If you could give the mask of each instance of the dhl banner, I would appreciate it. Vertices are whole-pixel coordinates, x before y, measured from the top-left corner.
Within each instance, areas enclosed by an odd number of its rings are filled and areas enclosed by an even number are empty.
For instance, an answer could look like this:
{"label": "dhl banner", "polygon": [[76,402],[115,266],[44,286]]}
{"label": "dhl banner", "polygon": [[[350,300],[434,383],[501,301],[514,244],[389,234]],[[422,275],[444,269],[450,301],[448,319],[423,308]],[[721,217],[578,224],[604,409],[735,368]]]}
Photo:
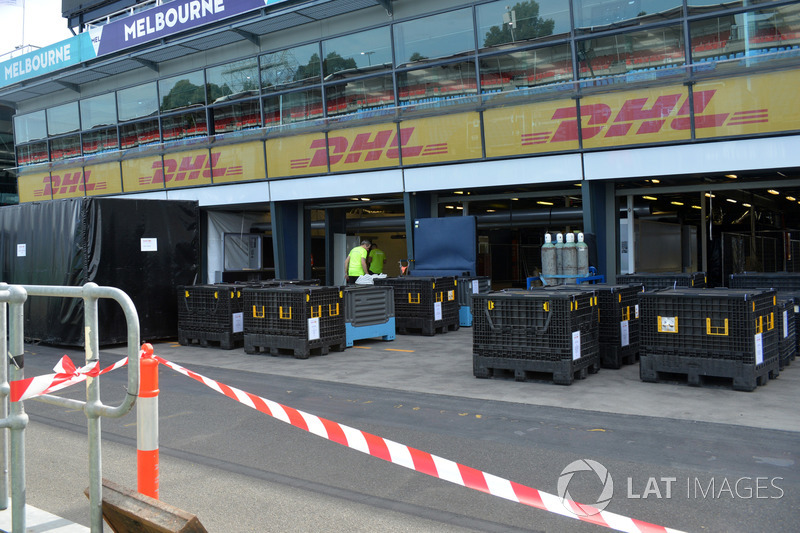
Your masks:
{"label": "dhl banner", "polygon": [[463,113],[438,117],[404,121],[399,126],[399,142],[403,164],[408,165],[475,159],[482,157],[480,126],[480,117],[478,113]]}
{"label": "dhl banner", "polygon": [[21,174],[18,178],[18,194],[20,203],[48,200],[52,200],[52,191],[49,173],[32,173],[30,174]]}
{"label": "dhl banner", "polygon": [[[267,172],[269,177],[299,176],[311,174],[327,173],[328,169],[324,151],[325,143],[325,133],[314,133],[303,135],[270,139],[266,141]],[[314,166],[310,164],[316,155]],[[318,156],[320,147],[323,152]],[[319,164],[320,159],[324,160],[323,164]]]}
{"label": "dhl banner", "polygon": [[251,180],[257,180],[266,178],[264,154],[264,144],[260,142],[250,142],[242,144],[232,145],[211,149],[211,163],[213,175],[214,184]]}
{"label": "dhl banner", "polygon": [[212,176],[215,171],[212,170],[212,162],[208,149],[166,154],[163,157],[163,167],[154,166],[152,176],[153,184],[163,183],[168,188],[209,185],[212,183]]}
{"label": "dhl banner", "polygon": [[694,87],[694,104],[697,115],[695,120],[696,138],[704,138],[797,130],[800,126],[800,71],[794,70],[759,75],[724,79],[697,83]]}
{"label": "dhl banner", "polygon": [[567,109],[575,109],[574,100],[566,99],[519,106],[490,109],[484,112],[484,129],[486,141],[486,157],[496,157],[551,152],[563,150],[577,150],[579,146],[577,135],[577,114],[554,110]]}
{"label": "dhl banner", "polygon": [[[330,168],[332,172],[336,172],[391,167],[398,165],[398,139],[397,126],[392,123],[382,124],[358,128],[331,131],[328,135],[328,145],[330,156]],[[317,162],[324,165],[325,157],[324,145],[316,148],[309,164],[313,168]]]}
{"label": "dhl banner", "polygon": [[80,166],[75,168],[59,169],[51,171],[51,186],[53,199],[72,198],[85,196],[84,172]]}
{"label": "dhl banner", "polygon": [[120,166],[119,162],[112,162],[86,166],[84,169],[84,177],[86,189],[86,195],[91,196],[111,194],[117,194],[122,192],[122,186]]}
{"label": "dhl banner", "polygon": [[160,171],[163,166],[161,156],[151,156],[137,159],[123,160],[121,164],[123,189],[126,192],[146,191],[160,189],[164,188],[163,179],[154,183],[154,175],[157,170]]}

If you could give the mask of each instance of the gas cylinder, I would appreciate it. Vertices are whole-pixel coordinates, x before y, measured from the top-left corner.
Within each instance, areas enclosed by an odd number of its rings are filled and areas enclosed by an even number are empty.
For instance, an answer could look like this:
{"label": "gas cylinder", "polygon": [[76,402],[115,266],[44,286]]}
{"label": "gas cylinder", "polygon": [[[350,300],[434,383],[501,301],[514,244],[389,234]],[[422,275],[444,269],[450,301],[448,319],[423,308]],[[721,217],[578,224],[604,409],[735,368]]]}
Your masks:
{"label": "gas cylinder", "polygon": [[577,254],[577,277],[587,277],[589,274],[589,269],[588,246],[585,242],[585,238],[583,233],[578,233],[578,240],[576,244]]}
{"label": "gas cylinder", "polygon": [[575,237],[574,233],[568,233],[566,236],[566,242],[563,249],[563,274],[568,277],[564,278],[564,284],[575,284],[577,275],[577,250],[575,242]]}
{"label": "gas cylinder", "polygon": [[542,274],[547,284],[553,284],[556,278],[551,277],[558,274],[557,270],[556,251],[555,246],[552,242],[552,236],[547,232],[544,237],[545,241],[541,248]]}
{"label": "gas cylinder", "polygon": [[[563,261],[564,241],[564,237],[562,233],[557,233],[556,238],[555,251],[556,249],[556,255],[557,275],[563,275]],[[554,285],[558,285],[563,284],[563,278],[554,278],[552,282],[547,284]]]}

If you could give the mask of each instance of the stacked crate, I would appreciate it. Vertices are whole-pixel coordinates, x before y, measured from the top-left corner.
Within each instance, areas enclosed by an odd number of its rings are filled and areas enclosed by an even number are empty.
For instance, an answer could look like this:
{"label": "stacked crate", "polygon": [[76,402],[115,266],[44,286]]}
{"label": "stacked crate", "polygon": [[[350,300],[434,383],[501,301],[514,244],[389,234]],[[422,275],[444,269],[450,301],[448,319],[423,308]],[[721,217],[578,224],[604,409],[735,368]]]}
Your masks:
{"label": "stacked crate", "polygon": [[471,307],[473,294],[484,294],[490,292],[491,288],[491,279],[487,276],[483,276],[467,277],[463,276],[457,278],[457,297],[459,308],[459,325],[467,327],[472,326],[472,312]]}
{"label": "stacked crate", "polygon": [[374,284],[378,286],[389,286],[393,288],[394,294],[396,329],[401,334],[417,332],[427,336],[459,329],[459,309],[456,294],[457,281],[455,277],[424,277],[403,276],[392,278],[374,278]]}
{"label": "stacked crate", "polygon": [[379,337],[386,341],[394,340],[396,331],[394,301],[394,292],[392,286],[358,285],[351,285],[343,288],[344,300],[346,343],[347,348],[353,346],[355,340]]}
{"label": "stacked crate", "polygon": [[502,291],[473,295],[473,374],[479,378],[487,378],[505,371],[513,371],[516,380],[524,382],[530,372],[551,373],[554,383],[568,385],[576,378],[581,379],[599,369],[599,337],[596,296],[590,292],[565,288],[560,290]]}
{"label": "stacked crate", "polygon": [[339,288],[296,285],[284,286],[250,286],[243,289],[244,309],[244,348],[246,353],[269,352],[272,356],[287,352],[299,359],[307,359],[311,353],[326,355],[330,349],[341,352],[345,346],[345,335],[343,293]]}
{"label": "stacked crate", "polygon": [[730,275],[729,286],[732,288],[772,288],[781,291],[800,291],[800,273],[786,272],[743,272]]}
{"label": "stacked crate", "polygon": [[242,287],[234,284],[214,284],[210,285],[178,286],[178,340],[181,345],[198,344],[202,346],[217,345],[223,349],[230,350],[243,341],[243,304]]}
{"label": "stacked crate", "polygon": [[779,350],[780,354],[779,363],[780,371],[790,365],[791,361],[795,359],[797,351],[797,345],[796,310],[798,306],[798,301],[793,297],[788,297],[783,293],[779,292],[778,295],[777,307],[778,319],[780,325],[779,340]]}
{"label": "stacked crate", "polygon": [[618,284],[636,285],[643,285],[645,291],[652,291],[667,288],[687,287],[694,288],[701,288],[706,286],[706,277],[704,272],[685,273],[679,272],[664,272],[662,273],[644,273],[622,274],[616,276],[616,280]]}
{"label": "stacked crate", "polygon": [[789,311],[787,317],[791,321],[793,320],[795,327],[795,353],[800,355],[800,290],[778,290],[778,298],[786,300],[792,299],[793,303],[793,311]]}
{"label": "stacked crate", "polygon": [[779,326],[776,314],[777,295],[774,290],[748,289],[701,289],[679,288],[643,293],[639,296],[641,316],[640,376],[643,381],[657,382],[669,374],[685,374],[690,385],[699,386],[705,377],[732,378],[734,390],[751,391],[779,373]]}

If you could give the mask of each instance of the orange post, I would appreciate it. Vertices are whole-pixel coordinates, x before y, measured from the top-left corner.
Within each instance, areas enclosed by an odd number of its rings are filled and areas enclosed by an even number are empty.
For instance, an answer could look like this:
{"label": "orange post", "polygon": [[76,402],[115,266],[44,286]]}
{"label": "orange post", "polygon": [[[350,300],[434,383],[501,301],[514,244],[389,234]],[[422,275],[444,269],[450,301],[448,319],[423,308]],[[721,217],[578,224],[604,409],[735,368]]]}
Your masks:
{"label": "orange post", "polygon": [[158,361],[153,358],[153,347],[148,343],[144,343],[141,350],[139,387],[139,396],[137,404],[137,485],[139,493],[158,499],[159,495],[159,460],[158,437]]}

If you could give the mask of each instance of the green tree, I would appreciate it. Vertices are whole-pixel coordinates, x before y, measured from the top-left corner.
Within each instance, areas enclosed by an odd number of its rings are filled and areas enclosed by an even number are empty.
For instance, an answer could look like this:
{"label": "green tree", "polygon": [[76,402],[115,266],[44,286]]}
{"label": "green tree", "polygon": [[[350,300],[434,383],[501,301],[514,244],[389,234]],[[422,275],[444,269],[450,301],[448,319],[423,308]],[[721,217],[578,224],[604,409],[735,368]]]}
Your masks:
{"label": "green tree", "polygon": [[177,82],[172,88],[167,95],[162,98],[161,106],[162,110],[178,109],[183,107],[187,107],[195,105],[201,105],[205,103],[204,87],[192,83],[188,80],[184,79]]}
{"label": "green tree", "polygon": [[511,23],[506,23],[501,26],[492,26],[485,36],[484,47],[494,46],[511,42],[527,40],[552,35],[555,23],[554,19],[544,19],[539,16],[540,5],[532,0],[519,2],[509,9],[509,13],[513,13],[515,22],[513,27]]}
{"label": "green tree", "polygon": [[357,69],[357,64],[354,58],[346,59],[336,52],[334,51],[327,55],[324,61],[323,69],[327,76],[341,71]]}

